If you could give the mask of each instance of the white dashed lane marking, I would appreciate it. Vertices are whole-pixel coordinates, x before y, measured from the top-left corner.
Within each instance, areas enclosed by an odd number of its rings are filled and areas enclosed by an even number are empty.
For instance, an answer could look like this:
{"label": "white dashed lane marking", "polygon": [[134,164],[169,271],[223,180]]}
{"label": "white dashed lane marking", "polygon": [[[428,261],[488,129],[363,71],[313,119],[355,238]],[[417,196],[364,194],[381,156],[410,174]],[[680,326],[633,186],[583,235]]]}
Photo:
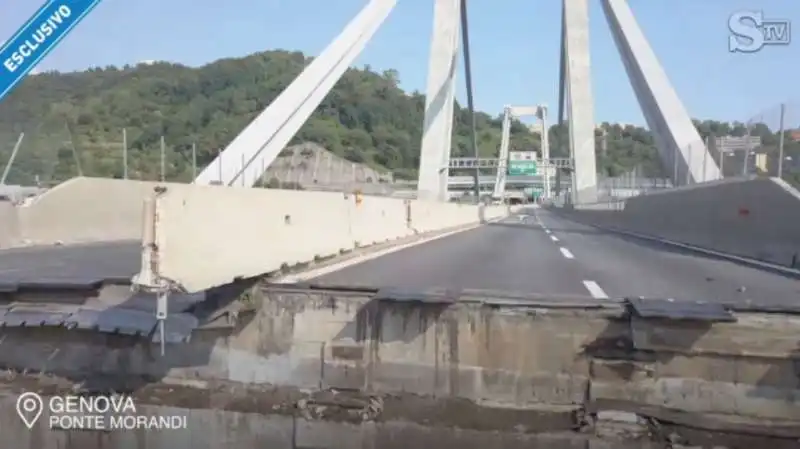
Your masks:
{"label": "white dashed lane marking", "polygon": [[556,236],[552,235],[550,235],[551,240],[554,242],[558,242],[559,240]]}
{"label": "white dashed lane marking", "polygon": [[560,247],[560,251],[565,258],[570,259],[574,259],[574,255],[566,248],[562,247]]}
{"label": "white dashed lane marking", "polygon": [[608,299],[609,297],[601,287],[594,281],[588,280],[584,280],[583,283],[586,288],[594,299]]}

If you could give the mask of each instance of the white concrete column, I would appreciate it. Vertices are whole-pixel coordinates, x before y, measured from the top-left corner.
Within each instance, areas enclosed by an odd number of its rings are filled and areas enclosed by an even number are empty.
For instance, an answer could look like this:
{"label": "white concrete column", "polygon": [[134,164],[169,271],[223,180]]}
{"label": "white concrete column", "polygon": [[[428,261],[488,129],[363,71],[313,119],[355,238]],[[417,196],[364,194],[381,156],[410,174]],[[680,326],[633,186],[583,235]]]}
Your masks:
{"label": "white concrete column", "polygon": [[[720,178],[720,170],[715,160],[710,154],[684,106],[638,24],[626,0],[602,0],[604,12],[630,81],[650,130],[653,134],[663,165],[672,168],[677,161],[677,175],[679,179],[673,179],[673,185],[714,180]],[[673,170],[668,170],[674,176]]]}
{"label": "white concrete column", "polygon": [[572,193],[576,203],[589,203],[597,201],[597,184],[595,139],[594,132],[595,126],[591,80],[591,69],[589,31],[589,9],[587,0],[563,0],[563,32],[562,51],[564,55],[564,79],[561,84],[565,90],[569,128],[569,136],[570,154],[574,161],[574,169],[572,177]]}
{"label": "white concrete column", "polygon": [[512,117],[511,106],[505,106],[504,110],[501,135],[501,143],[498,156],[498,164],[493,194],[493,198],[500,199],[504,197],[507,178],[508,163],[510,139],[510,129]]}
{"label": "white concrete column", "polygon": [[[230,185],[245,178],[250,186],[262,176],[261,170],[268,167],[314,111],[360,53],[394,8],[397,0],[371,0],[318,57],[261,113],[220,153],[216,159],[196,177],[194,184],[208,184],[219,179],[223,185]],[[241,160],[245,160],[245,167],[241,167]]]}
{"label": "white concrete column", "polygon": [[424,120],[422,137],[418,184],[418,198],[429,200],[448,201],[448,170],[451,148],[455,95],[455,86],[460,34],[460,0],[434,0],[434,22],[429,61]]}

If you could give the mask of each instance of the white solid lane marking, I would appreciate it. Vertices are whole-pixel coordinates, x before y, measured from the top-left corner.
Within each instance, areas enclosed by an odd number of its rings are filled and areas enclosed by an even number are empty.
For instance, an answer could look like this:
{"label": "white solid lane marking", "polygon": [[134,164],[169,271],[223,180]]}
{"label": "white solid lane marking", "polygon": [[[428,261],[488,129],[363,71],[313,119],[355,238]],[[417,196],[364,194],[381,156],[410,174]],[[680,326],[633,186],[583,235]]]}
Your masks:
{"label": "white solid lane marking", "polygon": [[609,297],[601,287],[594,281],[588,280],[584,280],[583,283],[586,288],[594,299],[608,299]]}
{"label": "white solid lane marking", "polygon": [[554,242],[558,242],[559,240],[556,236],[552,235],[550,235],[551,240]]}
{"label": "white solid lane marking", "polygon": [[[271,281],[271,282],[285,284],[302,282],[331,273],[393,253],[437,240],[460,233],[476,229],[483,225],[477,224],[471,226],[431,236],[424,237],[420,239],[371,252],[354,256],[354,257],[309,270],[297,273],[288,274]],[[500,221],[490,219],[488,222]]]}
{"label": "white solid lane marking", "polygon": [[566,248],[562,247],[561,246],[560,251],[565,258],[569,259],[573,259],[574,257],[574,255]]}

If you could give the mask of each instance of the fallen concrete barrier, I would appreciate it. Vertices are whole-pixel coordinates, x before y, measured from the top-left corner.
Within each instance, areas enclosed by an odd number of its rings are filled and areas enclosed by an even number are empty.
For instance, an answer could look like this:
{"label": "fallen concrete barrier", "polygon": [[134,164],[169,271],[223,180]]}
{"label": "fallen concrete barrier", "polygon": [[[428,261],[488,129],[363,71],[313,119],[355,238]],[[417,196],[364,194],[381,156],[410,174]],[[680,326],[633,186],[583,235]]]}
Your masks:
{"label": "fallen concrete barrier", "polygon": [[[76,383],[91,391],[135,391],[139,407],[151,413],[188,415],[191,434],[212,446],[243,447],[255,437],[279,447],[293,447],[283,442],[299,436],[313,448],[312,437],[339,435],[337,447],[406,448],[410,440],[444,447],[497,448],[661,448],[680,443],[688,447],[752,447],[791,448],[800,436],[800,395],[796,375],[800,321],[796,316],[750,310],[727,311],[709,305],[674,302],[585,302],[467,292],[455,297],[432,293],[317,290],[274,286],[258,289],[210,315],[187,344],[170,345],[162,358],[146,340],[132,340],[130,336],[73,331],[63,327],[4,327],[0,365],[16,371],[45,372],[34,377],[7,375],[0,382],[7,390],[35,390],[51,395],[74,393]],[[26,442],[32,431],[39,445],[79,433],[54,432],[41,425],[29,430],[13,422],[14,395],[7,392],[0,402],[4,439]],[[175,432],[148,433],[148,448],[175,445]],[[465,445],[465,434],[477,439],[481,445]],[[269,438],[253,429],[272,426]],[[105,432],[106,438],[125,438]]]}
{"label": "fallen concrete barrier", "polygon": [[510,210],[504,206],[478,206],[405,200],[377,197],[363,197],[338,193],[172,185],[155,186],[160,193],[154,193],[151,211],[145,213],[145,245],[151,253],[145,256],[153,263],[144,263],[139,282],[146,284],[158,278],[182,290],[194,292],[230,283],[239,278],[250,278],[279,270],[284,267],[326,258],[360,247],[403,238],[417,233],[443,230],[471,224],[477,225],[486,220],[505,216]]}
{"label": "fallen concrete barrier", "polygon": [[790,266],[793,260],[800,260],[800,193],[784,182],[775,178],[735,179],[701,184],[650,193],[625,200],[622,208],[596,206],[579,209],[560,209],[565,215],[584,222],[658,238],[729,254],[763,261],[783,266]]}

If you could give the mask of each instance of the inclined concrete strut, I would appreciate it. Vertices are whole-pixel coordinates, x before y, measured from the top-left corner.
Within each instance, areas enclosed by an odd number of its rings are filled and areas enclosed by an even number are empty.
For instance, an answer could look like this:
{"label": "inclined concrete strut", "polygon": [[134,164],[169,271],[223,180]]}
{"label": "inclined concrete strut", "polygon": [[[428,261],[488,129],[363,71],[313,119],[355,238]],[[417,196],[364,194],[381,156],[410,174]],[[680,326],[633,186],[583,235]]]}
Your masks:
{"label": "inclined concrete strut", "polygon": [[[604,13],[630,82],[655,141],[663,166],[678,166],[677,174],[670,170],[674,185],[715,180],[720,178],[720,171],[714,157],[710,154],[637,22],[626,0],[601,0]],[[562,123],[566,114],[569,126],[569,153],[574,162],[574,174],[572,178],[572,200],[577,203],[591,203],[597,200],[595,132],[589,49],[588,0],[563,0],[558,122]]]}
{"label": "inclined concrete strut", "polygon": [[281,151],[289,142],[357,57],[394,8],[397,0],[373,0],[364,7],[337,38],[261,113],[199,174],[193,183],[251,186],[255,184]]}
{"label": "inclined concrete strut", "polygon": [[626,0],[601,0],[607,21],[631,83],[649,128],[653,134],[660,157],[665,166],[674,166],[677,161],[678,173],[671,172],[673,185],[710,181],[720,179],[720,169],[704,143],[684,106],[638,24]]}

